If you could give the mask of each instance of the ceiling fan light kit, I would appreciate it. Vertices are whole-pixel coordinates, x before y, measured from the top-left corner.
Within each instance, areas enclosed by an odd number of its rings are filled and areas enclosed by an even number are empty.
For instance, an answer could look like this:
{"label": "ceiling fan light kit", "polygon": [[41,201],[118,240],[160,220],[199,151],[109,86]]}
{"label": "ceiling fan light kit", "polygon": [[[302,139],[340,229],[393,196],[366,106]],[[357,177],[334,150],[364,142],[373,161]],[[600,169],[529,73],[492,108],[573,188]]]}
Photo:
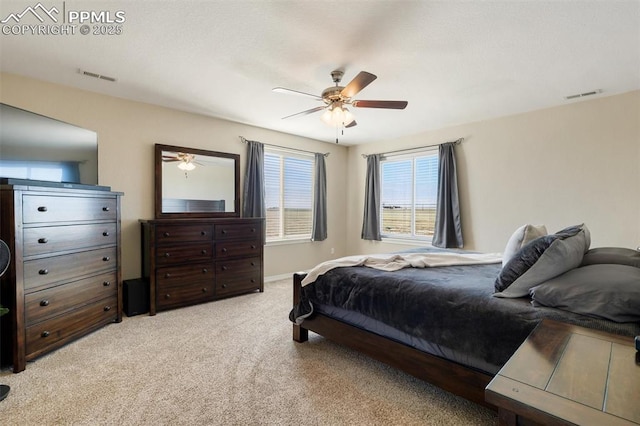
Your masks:
{"label": "ceiling fan light kit", "polygon": [[325,110],[320,119],[326,124],[332,127],[344,127],[349,124],[355,121],[354,115],[345,107],[340,103],[335,103]]}
{"label": "ceiling fan light kit", "polygon": [[335,70],[330,73],[335,85],[327,88],[318,96],[295,90],[278,87],[274,88],[273,91],[300,95],[323,101],[325,105],[283,117],[285,119],[301,115],[305,115],[324,110],[321,119],[324,123],[332,127],[339,128],[348,128],[353,127],[357,124],[354,116],[346,106],[349,105],[358,108],[405,109],[408,103],[407,101],[360,100],[351,99],[378,77],[366,71],[362,71],[345,87],[339,85],[344,74],[343,70]]}

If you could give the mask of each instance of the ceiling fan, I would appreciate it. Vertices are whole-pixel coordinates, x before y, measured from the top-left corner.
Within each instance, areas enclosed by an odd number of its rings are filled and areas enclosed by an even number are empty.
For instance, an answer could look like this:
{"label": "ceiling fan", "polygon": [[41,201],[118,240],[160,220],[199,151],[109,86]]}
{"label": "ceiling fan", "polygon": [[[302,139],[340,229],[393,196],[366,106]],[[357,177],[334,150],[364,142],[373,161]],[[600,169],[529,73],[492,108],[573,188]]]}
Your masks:
{"label": "ceiling fan", "polygon": [[407,101],[364,100],[355,100],[352,98],[377,78],[377,76],[366,71],[362,71],[344,87],[339,85],[345,72],[339,69],[331,72],[331,76],[335,85],[327,88],[322,92],[320,96],[281,87],[274,88],[273,91],[283,93],[287,93],[305,96],[324,102],[324,105],[313,108],[284,117],[283,119],[309,114],[320,111],[325,110],[321,118],[324,123],[337,128],[339,127],[346,128],[352,127],[357,124],[353,115],[346,106],[361,108],[404,109],[408,103]]}

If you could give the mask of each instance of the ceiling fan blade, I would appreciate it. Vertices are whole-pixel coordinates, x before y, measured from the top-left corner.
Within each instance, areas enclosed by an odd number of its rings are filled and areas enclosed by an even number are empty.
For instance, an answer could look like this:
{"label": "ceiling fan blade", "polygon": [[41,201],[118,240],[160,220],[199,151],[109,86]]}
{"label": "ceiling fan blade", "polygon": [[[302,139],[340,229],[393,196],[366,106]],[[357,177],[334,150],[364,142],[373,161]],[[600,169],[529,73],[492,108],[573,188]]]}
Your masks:
{"label": "ceiling fan blade", "polygon": [[294,90],[281,87],[276,87],[272,89],[272,91],[280,93],[292,94],[297,95],[309,97],[311,97],[317,100],[323,100],[320,96]]}
{"label": "ceiling fan blade", "polygon": [[356,100],[351,103],[354,107],[363,108],[373,108],[396,109],[405,109],[408,104],[408,101],[393,101],[371,100]]}
{"label": "ceiling fan blade", "polygon": [[369,73],[365,71],[361,71],[341,92],[341,95],[346,98],[351,98],[361,91],[363,89],[377,78],[377,76],[373,74]]}
{"label": "ceiling fan blade", "polygon": [[345,126],[345,128],[349,128],[354,127],[358,124],[357,123],[354,119],[352,122]]}
{"label": "ceiling fan blade", "polygon": [[307,115],[324,109],[328,106],[324,105],[326,106],[321,106],[307,110],[297,113],[287,116],[281,118],[284,119],[290,118],[292,117],[302,115]]}

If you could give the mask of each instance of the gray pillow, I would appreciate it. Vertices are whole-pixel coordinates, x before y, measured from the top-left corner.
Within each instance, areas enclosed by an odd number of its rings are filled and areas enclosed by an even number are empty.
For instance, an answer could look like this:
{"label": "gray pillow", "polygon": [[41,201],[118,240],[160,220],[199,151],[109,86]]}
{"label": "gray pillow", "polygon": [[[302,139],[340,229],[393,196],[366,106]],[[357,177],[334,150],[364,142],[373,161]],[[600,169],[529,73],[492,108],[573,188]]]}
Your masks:
{"label": "gray pillow", "polygon": [[533,306],[544,306],[557,308],[580,314],[607,319],[617,322],[625,322],[640,321],[640,268],[626,265],[608,264],[595,264],[574,269],[532,288],[530,292]]}
{"label": "gray pillow", "polygon": [[617,264],[633,266],[640,268],[640,251],[627,248],[617,247],[602,247],[600,248],[595,248],[588,251],[583,258],[581,266],[584,266],[594,264]]}
{"label": "gray pillow", "polygon": [[538,238],[525,246],[504,266],[495,282],[496,297],[515,298],[528,296],[530,288],[579,266],[590,242],[589,230],[583,224],[566,228],[556,233]]}

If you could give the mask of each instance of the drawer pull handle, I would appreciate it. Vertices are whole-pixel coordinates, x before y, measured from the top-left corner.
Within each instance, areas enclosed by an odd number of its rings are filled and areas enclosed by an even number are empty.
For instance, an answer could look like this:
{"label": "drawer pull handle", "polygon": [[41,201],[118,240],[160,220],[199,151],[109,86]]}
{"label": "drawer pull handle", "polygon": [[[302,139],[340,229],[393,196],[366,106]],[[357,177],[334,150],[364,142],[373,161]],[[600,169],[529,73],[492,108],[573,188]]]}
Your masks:
{"label": "drawer pull handle", "polygon": [[50,301],[45,299],[40,302],[40,306],[44,307],[49,306]]}
{"label": "drawer pull handle", "polygon": [[222,284],[222,288],[227,288],[227,284]]}
{"label": "drawer pull handle", "polygon": [[38,243],[43,244],[44,244],[48,243],[48,239],[46,238],[40,238],[39,240],[38,238]]}
{"label": "drawer pull handle", "polygon": [[251,283],[255,283],[255,279],[251,279],[250,281]]}
{"label": "drawer pull handle", "polygon": [[101,259],[106,262],[109,261],[110,261],[110,257],[109,256],[105,256]]}
{"label": "drawer pull handle", "polygon": [[201,250],[201,254],[206,255],[207,254],[207,250],[206,249],[202,249],[204,250]]}
{"label": "drawer pull handle", "polygon": [[168,252],[166,252],[164,256],[166,257],[170,257],[170,253]]}
{"label": "drawer pull handle", "polygon": [[256,232],[256,228],[251,228],[251,232],[254,233]]}
{"label": "drawer pull handle", "polygon": [[168,299],[171,297],[170,294],[165,294],[165,298]]}
{"label": "drawer pull handle", "polygon": [[251,266],[255,266],[255,262],[251,262],[250,264]]}
{"label": "drawer pull handle", "polygon": [[168,232],[164,232],[163,236],[165,237],[169,237],[170,235],[170,233]]}
{"label": "drawer pull handle", "polygon": [[207,292],[207,288],[202,288],[202,292],[205,293]]}
{"label": "drawer pull handle", "polygon": [[202,272],[206,274],[208,271],[208,269],[204,268],[203,267]]}
{"label": "drawer pull handle", "polygon": [[224,228],[221,232],[222,234],[226,234],[227,232]]}
{"label": "drawer pull handle", "polygon": [[171,278],[171,274],[169,273],[165,273],[165,278]]}
{"label": "drawer pull handle", "polygon": [[110,233],[106,231],[105,231],[101,234],[106,237],[110,236]]}
{"label": "drawer pull handle", "polygon": [[228,252],[227,251],[227,249],[226,248],[222,248],[221,252],[222,251],[224,253]]}
{"label": "drawer pull handle", "polygon": [[104,309],[105,312],[107,312],[111,310],[111,306],[105,306]]}
{"label": "drawer pull handle", "polygon": [[50,334],[50,332],[48,331],[44,331],[41,333],[41,337],[44,338],[48,337]]}
{"label": "drawer pull handle", "polygon": [[107,287],[111,285],[110,281],[103,281],[103,286]]}
{"label": "drawer pull handle", "polygon": [[224,271],[228,270],[228,267],[226,266],[222,266],[222,270]]}
{"label": "drawer pull handle", "polygon": [[110,210],[110,208],[106,206],[102,207],[102,210],[106,212],[109,212]]}
{"label": "drawer pull handle", "polygon": [[45,206],[40,206],[36,209],[40,212],[47,212],[48,208]]}
{"label": "drawer pull handle", "polygon": [[37,272],[41,275],[47,275],[49,273],[48,269],[42,269]]}
{"label": "drawer pull handle", "polygon": [[201,231],[201,236],[206,236],[207,234],[207,232],[205,231]]}
{"label": "drawer pull handle", "polygon": [[256,249],[256,245],[251,245],[251,249]]}

